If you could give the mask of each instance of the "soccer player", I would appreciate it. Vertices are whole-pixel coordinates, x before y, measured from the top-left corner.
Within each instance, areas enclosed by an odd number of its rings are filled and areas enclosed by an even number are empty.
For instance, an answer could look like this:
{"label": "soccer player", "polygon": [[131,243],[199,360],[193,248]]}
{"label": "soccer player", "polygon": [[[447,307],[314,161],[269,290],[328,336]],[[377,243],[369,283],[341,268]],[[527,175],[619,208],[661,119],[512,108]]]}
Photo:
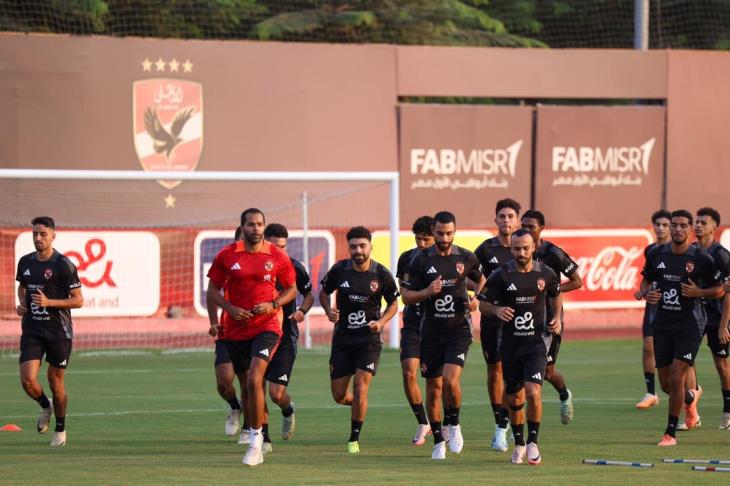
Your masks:
{"label": "soccer player", "polygon": [[686,376],[696,357],[707,321],[705,310],[701,301],[702,297],[709,298],[719,294],[714,261],[707,252],[689,243],[689,238],[693,223],[693,214],[685,210],[676,210],[671,213],[670,225],[671,243],[659,246],[648,253],[642,274],[641,291],[649,304],[658,304],[654,322],[654,354],[662,390],[669,394],[668,424],[659,446],[676,446],[676,433],[682,405],[694,401],[693,391],[685,386]]}
{"label": "soccer player", "polygon": [[[226,341],[225,332],[219,321],[218,314],[218,306],[206,294],[206,304],[208,312],[210,326],[208,331],[210,336],[216,338],[215,347],[215,358],[214,362],[217,390],[222,399],[229,405],[229,410],[224,427],[225,434],[229,436],[235,435],[239,430],[241,416],[244,412],[241,403],[245,403],[245,372],[235,373]],[[240,403],[233,382],[237,374],[242,394]],[[234,241],[238,241],[241,236],[241,227],[237,226],[234,236]],[[226,295],[224,284],[224,296]],[[245,432],[241,432],[242,437]],[[248,429],[247,425],[243,428]]]}
{"label": "soccer player", "polygon": [[[485,290],[479,295],[481,312],[497,317],[504,325],[502,348],[503,373],[506,384],[505,390],[510,408],[510,417],[515,443],[511,463],[522,464],[526,455],[530,465],[541,464],[541,458],[538,447],[538,436],[542,413],[541,391],[543,378],[546,372],[547,354],[551,338],[560,331],[561,325],[558,314],[554,313],[548,324],[546,302],[551,301],[552,309],[561,309],[560,283],[559,278],[553,270],[545,264],[533,258],[536,243],[527,229],[519,229],[511,235],[511,249],[515,260],[500,266],[490,277]],[[527,414],[528,436],[526,446],[524,435],[525,413],[523,409],[526,400],[528,405]]]}
{"label": "soccer player", "polygon": [[459,420],[461,401],[461,376],[469,347],[472,341],[470,301],[467,288],[467,278],[475,283],[477,292],[481,290],[486,280],[481,273],[479,262],[472,252],[453,244],[456,228],[456,218],[451,212],[441,211],[434,216],[433,234],[436,244],[419,253],[410,266],[407,278],[401,279],[404,304],[411,305],[422,303],[422,316],[420,354],[422,376],[426,378],[427,410],[434,441],[432,459],[445,459],[446,445],[442,433],[441,406],[442,401],[448,422],[449,450],[459,454],[464,446]]}
{"label": "soccer player", "polygon": [[[541,234],[545,226],[545,216],[538,210],[527,210],[522,217],[522,228],[529,231],[536,245],[536,249],[532,257],[551,269],[560,278],[561,274],[567,278],[566,283],[561,283],[560,288],[562,294],[577,290],[582,287],[582,280],[578,272],[578,266],[564,250],[550,242],[541,238]],[[562,339],[564,320],[563,308],[552,308],[552,301],[547,300],[548,321],[555,315],[559,325],[559,330],[553,334],[548,352],[545,379],[550,382],[559,394],[561,422],[566,425],[572,421],[574,414],[574,409],[571,392],[567,387],[564,377],[556,368],[556,363]]]}
{"label": "soccer player", "polygon": [[[297,290],[302,297],[302,304],[297,308],[295,299],[283,306],[284,321],[282,338],[276,353],[269,363],[266,379],[269,383],[268,392],[272,401],[278,405],[283,416],[282,425],[282,439],[287,440],[294,436],[296,424],[295,408],[287,389],[291,378],[293,367],[297,352],[297,342],[299,335],[298,323],[302,322],[314,303],[311,280],[304,266],[297,260],[290,257],[291,262],[295,270]],[[285,252],[289,235],[285,226],[275,223],[267,225],[264,233],[265,239]],[[266,422],[264,430],[264,441],[268,438],[268,425]],[[283,290],[281,286],[277,283],[277,290]]]}
{"label": "soccer player", "polygon": [[[420,367],[420,325],[421,315],[420,304],[408,305],[403,309],[403,326],[401,330],[400,353],[404,391],[418,423],[418,427],[412,441],[412,445],[420,446],[426,443],[426,435],[430,434],[430,427],[423,403],[421,391],[418,382],[418,375]],[[405,252],[399,257],[396,276],[401,284],[403,279],[408,280],[408,273],[411,262],[421,251],[433,245],[434,239],[432,232],[433,218],[429,216],[421,216],[413,224],[412,229],[415,239],[416,247]]]}
{"label": "soccer player", "polygon": [[[70,260],[53,248],[55,236],[55,223],[51,217],[41,216],[31,220],[35,251],[23,256],[18,263],[16,279],[19,283],[17,314],[21,317],[22,327],[19,363],[21,385],[28,396],[40,404],[41,412],[37,422],[37,431],[42,434],[47,432],[51,416],[55,411],[56,423],[51,446],[65,446],[67,437],[65,423],[67,404],[64,376],[71,354],[73,333],[70,309],[83,307],[83,297],[76,267]],[[52,394],[52,404],[44,392],[38,377],[44,355],[48,364],[47,378]]]}
{"label": "soccer player", "polygon": [[[730,367],[728,363],[728,353],[730,349],[727,343],[720,343],[720,325],[723,308],[722,301],[715,298],[709,298],[705,301],[708,320],[705,330],[707,337],[707,345],[712,352],[714,364],[720,379],[721,390],[723,398],[723,412],[719,428],[725,430],[730,429]],[[697,210],[694,231],[697,239],[694,245],[707,251],[714,260],[718,273],[716,277],[721,280],[730,275],[730,252],[714,239],[715,232],[720,223],[720,215],[718,211],[709,207],[704,207]],[[693,419],[699,420],[696,407],[701,391],[695,380],[695,398],[692,404],[685,407],[685,425],[691,429]],[[727,325],[723,331],[727,332]]]}
{"label": "soccer player", "polygon": [[[483,353],[487,366],[487,387],[495,420],[495,431],[491,445],[492,449],[503,452],[508,450],[506,433],[509,420],[509,415],[504,398],[504,385],[500,349],[502,334],[502,328],[501,321],[493,316],[481,313],[480,322],[480,340]],[[497,201],[495,209],[495,221],[498,231],[498,236],[486,240],[476,248],[475,253],[481,265],[483,274],[488,278],[495,269],[513,259],[510,247],[510,238],[512,234],[519,226],[519,214],[522,206],[516,201],[508,198]]]}
{"label": "soccer player", "polygon": [[[348,453],[359,453],[359,437],[366,415],[368,403],[367,398],[370,384],[377,371],[382,347],[382,332],[385,326],[398,310],[397,298],[399,294],[394,280],[387,268],[370,258],[372,237],[369,230],[361,226],[350,228],[346,236],[350,258],[336,262],[321,281],[320,302],[330,321],[335,324],[330,360],[331,393],[336,403],[351,406],[351,431],[348,443]],[[336,291],[336,309],[330,306],[330,296]],[[381,300],[385,300],[387,306],[381,315]],[[353,385],[350,391],[350,382],[354,375]]]}
{"label": "soccer player", "polygon": [[[249,208],[242,213],[241,220],[243,239],[225,247],[217,254],[208,273],[209,281],[207,295],[216,305],[224,310],[221,317],[226,334],[228,350],[236,373],[246,372],[246,400],[251,431],[250,444],[242,462],[248,466],[255,466],[263,462],[263,441],[262,428],[265,410],[264,380],[269,361],[275,352],[282,334],[281,307],[295,298],[296,290],[294,269],[287,254],[263,239],[265,217],[261,209]],[[284,290],[280,293],[275,289],[278,282]],[[226,285],[226,296],[221,295],[222,285]]]}
{"label": "soccer player", "polygon": [[[656,311],[656,307],[647,302],[645,306],[642,328],[643,341],[642,352],[642,361],[646,387],[646,393],[642,399],[636,406],[637,409],[646,409],[659,405],[659,399],[656,393],[655,386],[655,367],[653,343],[653,315]],[[653,213],[651,218],[653,230],[655,235],[655,242],[647,246],[644,251],[644,256],[645,260],[650,251],[656,247],[668,243],[670,239],[670,220],[671,214],[666,210],[658,210]],[[641,299],[643,296],[639,289],[635,294],[636,299]]]}

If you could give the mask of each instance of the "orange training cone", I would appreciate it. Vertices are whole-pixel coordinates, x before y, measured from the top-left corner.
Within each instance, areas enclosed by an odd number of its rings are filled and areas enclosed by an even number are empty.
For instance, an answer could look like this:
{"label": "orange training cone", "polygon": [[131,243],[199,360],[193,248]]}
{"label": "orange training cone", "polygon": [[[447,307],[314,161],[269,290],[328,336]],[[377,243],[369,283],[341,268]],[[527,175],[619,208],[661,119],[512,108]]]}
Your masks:
{"label": "orange training cone", "polygon": [[0,426],[0,431],[15,432],[22,431],[21,427],[18,426],[14,424],[7,424],[1,427]]}

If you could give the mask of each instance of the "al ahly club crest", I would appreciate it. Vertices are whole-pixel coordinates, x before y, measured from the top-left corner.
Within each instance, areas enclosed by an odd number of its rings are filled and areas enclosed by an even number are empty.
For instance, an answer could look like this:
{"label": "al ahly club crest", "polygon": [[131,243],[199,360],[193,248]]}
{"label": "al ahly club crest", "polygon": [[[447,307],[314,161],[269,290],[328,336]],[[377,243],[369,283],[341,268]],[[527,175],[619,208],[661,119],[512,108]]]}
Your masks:
{"label": "al ahly club crest", "polygon": [[[172,77],[161,77],[138,80],[133,83],[133,131],[136,154],[143,169],[147,171],[193,171],[197,166],[203,149],[203,91],[201,83]],[[188,59],[182,63],[174,59],[168,62],[160,58],[156,63],[146,58],[142,63],[143,72],[174,73],[192,73],[193,65]],[[158,183],[167,189],[172,189],[181,182],[162,180]],[[167,207],[174,207],[175,198],[170,194],[165,200]]]}

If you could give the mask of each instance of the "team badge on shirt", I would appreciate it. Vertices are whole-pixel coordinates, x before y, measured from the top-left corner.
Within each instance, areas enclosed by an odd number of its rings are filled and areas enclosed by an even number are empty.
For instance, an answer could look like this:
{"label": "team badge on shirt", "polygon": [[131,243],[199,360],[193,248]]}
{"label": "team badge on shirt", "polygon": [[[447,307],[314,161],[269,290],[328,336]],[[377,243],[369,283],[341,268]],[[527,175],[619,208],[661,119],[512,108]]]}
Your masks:
{"label": "team badge on shirt", "polygon": [[269,261],[267,261],[266,263],[265,261],[264,267],[266,271],[271,271],[273,268],[273,262]]}
{"label": "team badge on shirt", "polygon": [[545,287],[545,280],[541,278],[537,279],[537,287],[539,291],[543,291]]}
{"label": "team badge on shirt", "polygon": [[460,275],[464,273],[464,263],[462,262],[457,262],[456,265],[456,269],[459,274]]}
{"label": "team badge on shirt", "polygon": [[695,267],[694,262],[692,261],[687,261],[685,265],[685,266],[687,273],[692,273]]}
{"label": "team badge on shirt", "polygon": [[370,283],[370,290],[373,292],[377,292],[379,288],[379,282],[376,280],[371,280]]}
{"label": "team badge on shirt", "polygon": [[52,278],[53,274],[53,270],[50,268],[46,268],[44,271],[44,277],[46,280],[50,280]]}

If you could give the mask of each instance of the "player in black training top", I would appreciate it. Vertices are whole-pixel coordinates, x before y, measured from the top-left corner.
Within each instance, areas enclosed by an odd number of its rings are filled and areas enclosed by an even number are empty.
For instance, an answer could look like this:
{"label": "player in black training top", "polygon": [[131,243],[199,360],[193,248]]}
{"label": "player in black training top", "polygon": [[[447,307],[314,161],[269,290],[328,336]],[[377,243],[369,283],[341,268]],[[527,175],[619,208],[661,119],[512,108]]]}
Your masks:
{"label": "player in black training top", "polygon": [[[727,342],[720,343],[720,325],[723,308],[722,300],[718,298],[707,298],[706,303],[706,309],[708,320],[705,330],[707,337],[707,345],[712,352],[714,364],[720,379],[721,391],[723,398],[723,412],[719,428],[725,430],[730,429],[730,366],[728,362],[728,354],[730,347]],[[707,251],[713,259],[716,267],[718,280],[724,280],[730,273],[730,253],[727,249],[714,239],[715,232],[720,223],[720,214],[716,209],[704,207],[697,210],[694,231],[697,239],[694,245]],[[689,407],[689,414],[685,413],[685,425],[690,428],[687,417],[693,418],[693,411],[697,415],[696,406],[702,389],[696,382],[696,373],[689,376],[695,378],[695,399]],[[716,297],[722,297],[722,293],[717,292]],[[727,324],[722,331],[727,332]]]}
{"label": "player in black training top", "polygon": [[[528,230],[535,241],[536,247],[533,258],[551,268],[560,279],[561,273],[568,279],[565,283],[561,283],[561,290],[563,294],[577,290],[582,287],[582,280],[578,272],[578,266],[564,250],[550,242],[541,238],[545,225],[545,216],[538,210],[527,210],[522,217],[522,228]],[[567,387],[564,377],[556,368],[556,363],[562,339],[561,335],[563,330],[563,308],[553,309],[549,300],[547,304],[548,319],[551,319],[553,314],[557,317],[560,327],[558,331],[553,337],[548,353],[545,378],[559,392],[561,422],[566,425],[573,419],[574,411],[571,392]]]}
{"label": "player in black training top", "polygon": [[[480,341],[483,353],[487,366],[487,387],[495,422],[495,431],[491,446],[495,450],[502,452],[507,451],[508,447],[506,433],[509,417],[504,394],[503,376],[500,349],[502,328],[501,323],[497,317],[481,314],[480,323]],[[498,235],[483,242],[476,248],[475,253],[481,265],[483,274],[488,279],[492,272],[501,265],[513,260],[510,245],[510,238],[513,232],[519,228],[519,214],[522,206],[515,200],[507,198],[497,201],[495,209],[495,221],[498,231]]]}
{"label": "player in black training top", "polygon": [[707,321],[705,309],[701,297],[713,297],[719,292],[715,264],[708,252],[689,244],[689,239],[693,223],[693,215],[684,209],[671,212],[671,243],[656,247],[648,254],[642,274],[641,292],[649,303],[658,304],[654,322],[654,342],[655,360],[662,390],[670,395],[669,404],[668,424],[659,446],[676,446],[676,433],[679,416],[683,404],[693,402],[695,397],[692,390],[686,390],[686,376],[696,357]]}
{"label": "player in black training top", "polygon": [[[321,281],[320,302],[330,321],[335,323],[330,360],[331,394],[337,403],[351,406],[351,433],[348,444],[348,453],[359,453],[359,436],[367,411],[367,396],[370,383],[377,370],[382,347],[382,332],[384,327],[396,313],[398,292],[394,279],[385,267],[370,258],[372,237],[370,231],[360,225],[348,230],[347,237],[350,259],[342,260],[335,263]],[[330,295],[337,291],[336,308],[330,307]],[[381,315],[381,302],[383,298],[388,305]],[[354,376],[353,390],[349,390],[350,379]]]}
{"label": "player in black training top", "polygon": [[[535,243],[529,231],[521,229],[512,234],[511,245],[514,261],[503,265],[490,276],[486,288],[479,297],[481,312],[497,317],[503,324],[502,358],[507,397],[510,409],[510,419],[515,440],[515,448],[511,459],[511,463],[522,464],[526,453],[529,464],[539,464],[541,460],[537,442],[542,412],[541,391],[547,363],[547,354],[553,334],[559,332],[560,324],[557,314],[548,320],[547,301],[551,302],[552,308],[561,309],[560,281],[553,270],[543,263],[533,259]],[[527,415],[528,435],[526,447],[524,436],[525,413],[523,409],[526,401],[528,405]]]}
{"label": "player in black training top", "polygon": [[[420,367],[420,321],[421,317],[420,304],[405,306],[402,313],[403,323],[400,339],[400,357],[402,369],[404,391],[418,422],[418,428],[412,440],[412,445],[419,446],[424,444],[427,436],[430,432],[430,428],[423,403],[422,396],[418,382],[418,375]],[[434,239],[432,232],[433,218],[429,216],[421,216],[413,223],[412,230],[415,239],[416,247],[401,254],[398,261],[396,276],[400,281],[408,279],[409,268],[412,261],[419,252],[433,245]]]}
{"label": "player in black training top", "polygon": [[422,250],[412,262],[407,279],[401,278],[403,301],[407,306],[422,303],[421,338],[420,354],[422,375],[427,379],[427,408],[435,445],[432,454],[432,459],[444,459],[446,447],[441,428],[441,415],[440,404],[442,398],[445,411],[445,417],[448,422],[449,449],[457,454],[463,449],[463,439],[459,422],[459,414],[461,403],[461,376],[469,346],[472,342],[470,304],[467,288],[467,279],[475,283],[478,291],[485,283],[477,257],[472,252],[452,244],[456,230],[454,214],[444,211],[434,215],[433,235],[436,243],[426,250]]}
{"label": "player in black training top", "polygon": [[[296,285],[298,292],[302,297],[301,305],[297,307],[296,298],[283,306],[283,321],[282,325],[283,333],[278,347],[267,369],[266,379],[269,383],[268,389],[271,400],[279,406],[283,415],[282,426],[282,438],[287,441],[294,435],[296,423],[295,418],[295,409],[287,390],[291,378],[293,367],[297,352],[297,342],[299,335],[298,323],[302,322],[314,303],[311,280],[302,263],[295,259],[290,257],[296,276]],[[273,222],[265,228],[264,235],[266,240],[285,251],[289,234],[285,226]],[[270,442],[267,419],[263,431],[264,436],[264,443]],[[283,289],[277,283],[277,290]],[[268,408],[265,413],[268,419]]]}
{"label": "player in black training top", "polygon": [[[655,386],[655,368],[653,341],[653,315],[656,311],[656,306],[647,302],[645,306],[642,328],[643,343],[642,346],[642,361],[644,376],[646,387],[646,392],[641,401],[637,403],[636,409],[647,409],[659,405],[659,399],[656,393]],[[671,213],[665,210],[657,210],[651,215],[652,225],[655,236],[655,242],[647,246],[644,251],[644,257],[645,261],[649,252],[657,246],[665,244],[670,241],[670,225]],[[638,301],[643,298],[641,290],[635,291],[635,297]]]}
{"label": "player in black training top", "polygon": [[[70,309],[83,307],[83,299],[80,282],[75,265],[67,258],[52,247],[55,236],[55,224],[52,218],[43,216],[32,219],[33,241],[36,251],[23,256],[18,263],[16,279],[19,283],[17,314],[22,317],[22,332],[20,340],[20,377],[23,388],[30,397],[38,402],[42,410],[37,423],[37,432],[43,433],[47,432],[51,416],[55,410],[56,426],[51,446],[63,446],[66,442],[65,420],[67,404],[64,375],[71,354],[73,333]],[[52,405],[37,379],[44,354],[48,365],[48,380],[52,393]]]}

